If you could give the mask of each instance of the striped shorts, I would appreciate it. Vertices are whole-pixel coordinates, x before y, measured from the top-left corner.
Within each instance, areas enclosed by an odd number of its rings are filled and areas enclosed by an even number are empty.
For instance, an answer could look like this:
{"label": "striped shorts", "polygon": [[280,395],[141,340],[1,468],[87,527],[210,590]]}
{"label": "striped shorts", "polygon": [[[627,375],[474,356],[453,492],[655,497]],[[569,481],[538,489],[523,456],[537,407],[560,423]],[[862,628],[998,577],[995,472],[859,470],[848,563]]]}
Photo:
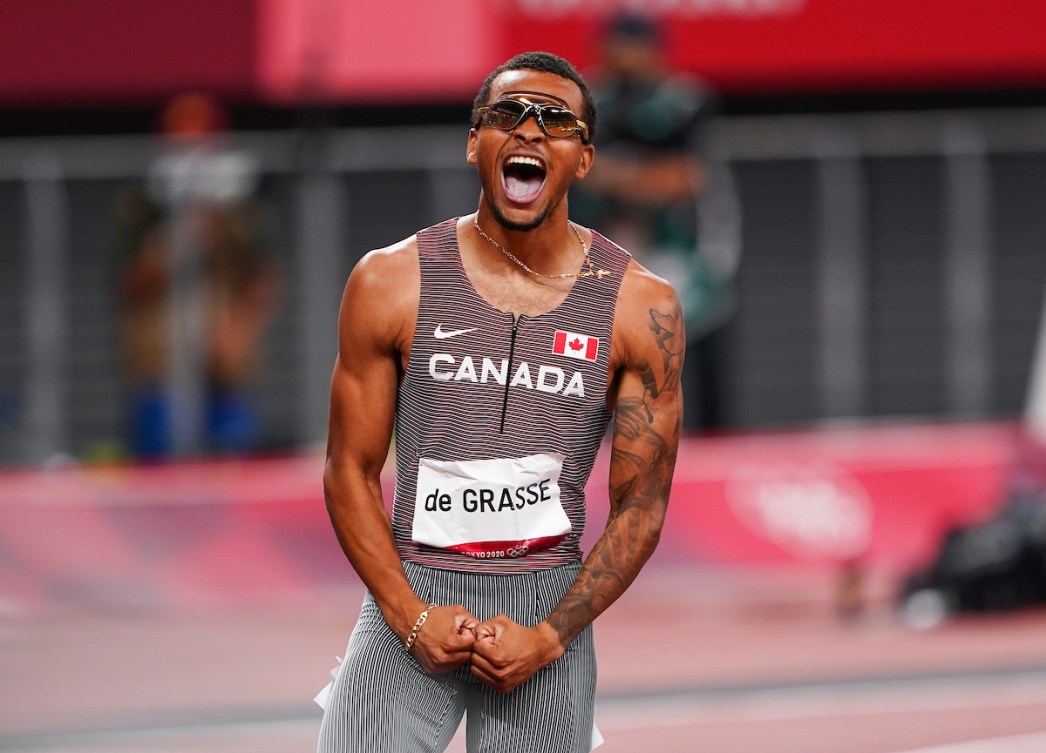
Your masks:
{"label": "striped shorts", "polygon": [[[490,689],[471,674],[468,665],[446,675],[427,676],[385,621],[372,596],[368,593],[349,641],[346,656],[336,676],[321,724],[318,753],[437,753],[446,749],[465,715],[468,753],[588,753],[592,744],[596,663],[591,624],[571,642],[562,656],[507,695]],[[482,621],[503,613],[522,625],[531,626],[543,620],[574,581],[581,563],[523,574],[493,575],[444,570],[403,562],[407,578],[417,595],[428,603],[461,604]]]}

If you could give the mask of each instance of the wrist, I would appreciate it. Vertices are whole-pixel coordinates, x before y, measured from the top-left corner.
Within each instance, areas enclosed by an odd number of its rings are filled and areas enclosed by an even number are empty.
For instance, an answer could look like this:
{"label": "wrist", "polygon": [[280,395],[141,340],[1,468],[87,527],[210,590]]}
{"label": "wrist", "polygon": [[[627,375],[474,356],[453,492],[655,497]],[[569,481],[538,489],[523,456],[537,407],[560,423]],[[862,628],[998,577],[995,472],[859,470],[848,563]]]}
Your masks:
{"label": "wrist", "polygon": [[429,605],[411,593],[411,598],[392,604],[379,605],[386,622],[401,641],[405,642],[421,612]]}
{"label": "wrist", "polygon": [[545,648],[545,652],[549,659],[549,663],[556,660],[564,653],[566,648],[563,644],[560,636],[556,629],[546,621],[543,621],[534,626]]}
{"label": "wrist", "polygon": [[423,609],[414,623],[404,642],[405,651],[409,653],[413,647],[418,637],[432,610],[436,608],[437,604],[430,603]]}

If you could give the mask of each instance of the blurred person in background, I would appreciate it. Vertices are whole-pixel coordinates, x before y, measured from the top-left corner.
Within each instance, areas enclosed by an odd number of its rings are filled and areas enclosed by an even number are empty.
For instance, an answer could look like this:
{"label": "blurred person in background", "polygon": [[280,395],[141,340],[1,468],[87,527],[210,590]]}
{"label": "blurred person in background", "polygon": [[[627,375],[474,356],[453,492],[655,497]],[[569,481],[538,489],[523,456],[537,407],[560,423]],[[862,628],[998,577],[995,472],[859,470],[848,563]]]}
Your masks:
{"label": "blurred person in background", "polygon": [[[250,383],[258,368],[259,350],[278,304],[281,276],[268,251],[265,208],[255,195],[258,174],[249,156],[221,148],[218,140],[226,124],[223,110],[207,96],[190,94],[176,98],[165,110],[160,124],[167,148],[153,166],[146,185],[132,187],[121,196],[118,212],[122,259],[119,292],[122,320],[123,361],[130,389],[128,440],[133,456],[146,459],[167,457],[173,453],[175,412],[181,409],[170,388],[171,355],[180,347],[188,351],[179,355],[195,360],[189,367],[199,371],[201,412],[200,450],[219,453],[242,453],[257,448],[261,434],[259,411],[250,394]],[[171,317],[199,322],[197,342],[176,341]],[[188,269],[190,295],[177,295],[175,280]]]}
{"label": "blurred person in background", "polygon": [[[477,213],[445,221],[364,257],[348,277],[339,320],[339,352],[332,379],[328,453],[324,480],[328,511],[342,549],[368,590],[343,662],[320,700],[325,707],[318,749],[322,753],[416,753],[445,750],[466,712],[466,746],[471,753],[586,753],[598,738],[593,725],[596,672],[592,622],[629,587],[655,548],[663,525],[678,444],[682,409],[679,381],[685,338],[679,301],[668,283],[644,270],[623,248],[569,220],[566,193],[593,163],[596,112],[587,85],[570,63],[549,53],[525,53],[496,68],[479,87],[465,157],[478,171],[481,188]],[[611,417],[614,423],[608,523],[586,559],[579,548],[587,511],[584,489]],[[382,499],[381,475],[395,427],[397,478],[391,518]]]}
{"label": "blurred person in background", "polygon": [[713,94],[701,80],[671,71],[665,59],[663,31],[652,18],[627,12],[608,20],[601,41],[602,68],[592,75],[594,93],[600,115],[599,157],[586,180],[573,190],[571,207],[579,221],[601,230],[633,252],[641,263],[673,284],[681,298],[686,318],[689,356],[683,382],[687,402],[686,429],[715,430],[725,425],[724,328],[735,307],[733,277],[738,263],[737,216],[729,175],[715,168],[708,155],[707,130],[716,103]]}

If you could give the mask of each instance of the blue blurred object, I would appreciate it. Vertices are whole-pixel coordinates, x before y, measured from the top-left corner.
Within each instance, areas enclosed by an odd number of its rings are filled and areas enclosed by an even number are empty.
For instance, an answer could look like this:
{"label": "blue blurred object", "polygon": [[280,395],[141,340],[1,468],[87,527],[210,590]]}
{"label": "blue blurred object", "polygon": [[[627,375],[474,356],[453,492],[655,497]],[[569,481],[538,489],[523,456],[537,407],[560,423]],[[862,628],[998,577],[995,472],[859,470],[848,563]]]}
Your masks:
{"label": "blue blurred object", "polygon": [[0,428],[12,422],[15,411],[15,399],[8,393],[4,392],[0,392]]}
{"label": "blue blurred object", "polygon": [[[207,397],[204,445],[208,451],[220,454],[237,454],[249,452],[258,446],[261,422],[257,409],[245,395],[228,389],[210,388]],[[171,402],[169,396],[160,388],[150,387],[137,390],[131,401],[130,431],[134,456],[146,460],[155,460],[171,456],[173,448]]]}

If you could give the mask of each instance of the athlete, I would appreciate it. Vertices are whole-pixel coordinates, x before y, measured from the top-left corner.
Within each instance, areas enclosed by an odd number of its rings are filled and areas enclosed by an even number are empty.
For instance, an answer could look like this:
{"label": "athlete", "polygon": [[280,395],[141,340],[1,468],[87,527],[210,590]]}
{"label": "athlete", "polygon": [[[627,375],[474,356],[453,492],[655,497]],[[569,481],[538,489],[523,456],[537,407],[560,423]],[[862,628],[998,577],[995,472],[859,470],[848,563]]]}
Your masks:
{"label": "athlete", "polygon": [[[491,72],[477,95],[465,153],[478,172],[482,189],[476,214],[445,221],[398,244],[366,254],[349,276],[339,317],[339,352],[333,374],[325,494],[335,533],[368,592],[325,706],[319,753],[443,751],[465,715],[469,752],[571,753],[590,750],[598,736],[592,723],[596,673],[591,623],[629,587],[657,544],[668,501],[682,415],[679,381],[685,339],[679,303],[670,285],[641,268],[620,246],[568,220],[567,191],[594,163],[595,110],[587,85],[570,63],[549,53],[524,53]],[[585,524],[585,485],[610,418],[614,419],[610,476],[610,514],[604,531],[584,560],[578,544]],[[380,477],[394,429],[397,475],[391,518],[382,499]]]}

